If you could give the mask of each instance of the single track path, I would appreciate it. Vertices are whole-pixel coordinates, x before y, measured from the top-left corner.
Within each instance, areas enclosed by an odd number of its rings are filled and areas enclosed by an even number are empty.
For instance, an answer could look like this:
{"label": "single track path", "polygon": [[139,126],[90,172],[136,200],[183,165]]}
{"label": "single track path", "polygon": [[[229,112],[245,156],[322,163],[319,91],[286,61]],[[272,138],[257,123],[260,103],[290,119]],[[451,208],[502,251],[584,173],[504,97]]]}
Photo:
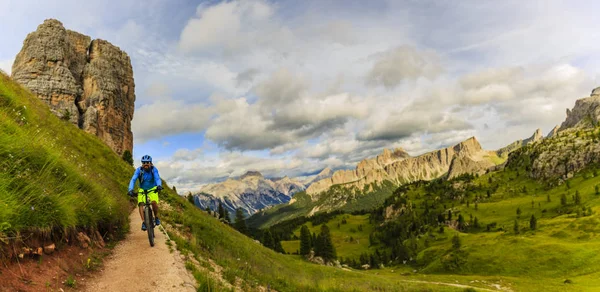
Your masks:
{"label": "single track path", "polygon": [[155,247],[150,247],[146,231],[141,231],[141,221],[137,207],[130,215],[131,231],[124,240],[117,245],[110,256],[106,258],[101,272],[86,283],[84,291],[96,292],[119,291],[196,291],[194,285],[195,281],[192,276],[186,269],[182,257],[174,247],[172,254],[166,244],[167,236],[161,232],[162,228],[155,228]]}

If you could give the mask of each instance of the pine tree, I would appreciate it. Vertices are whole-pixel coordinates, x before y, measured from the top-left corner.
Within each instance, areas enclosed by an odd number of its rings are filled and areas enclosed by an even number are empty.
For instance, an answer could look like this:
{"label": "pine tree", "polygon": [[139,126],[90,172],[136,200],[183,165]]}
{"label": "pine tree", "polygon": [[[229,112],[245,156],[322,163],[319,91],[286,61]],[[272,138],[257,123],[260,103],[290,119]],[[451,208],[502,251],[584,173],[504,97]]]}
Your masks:
{"label": "pine tree", "polygon": [[461,230],[461,231],[465,229],[465,221],[463,216],[461,215],[463,214],[459,214],[458,221],[458,229]]}
{"label": "pine tree", "polygon": [[262,242],[265,247],[272,249],[274,249],[274,243],[272,235],[270,231],[268,229],[264,231],[263,236]]}
{"label": "pine tree", "polygon": [[551,202],[550,194],[547,194],[547,202]]}
{"label": "pine tree", "polygon": [[473,227],[477,229],[480,228],[479,222],[477,217],[474,217],[473,223]]}
{"label": "pine tree", "polygon": [[577,190],[575,194],[575,203],[576,205],[580,205],[581,203],[581,197],[579,191]]}
{"label": "pine tree", "polygon": [[448,219],[446,220],[451,221],[452,219],[452,211],[450,210],[448,210],[448,218],[447,216]]}
{"label": "pine tree", "polygon": [[281,243],[279,236],[278,237],[277,233],[273,233],[273,250],[280,253],[285,254],[285,251],[282,246]]}
{"label": "pine tree", "polygon": [[307,226],[306,225],[302,225],[300,235],[300,254],[303,255],[308,255],[310,252],[312,246],[311,241],[311,237],[310,232]]}
{"label": "pine tree", "polygon": [[248,233],[247,232],[247,229],[244,217],[242,208],[237,208],[236,211],[236,215],[234,227],[235,229],[244,234]]}
{"label": "pine tree", "polygon": [[532,213],[530,220],[530,229],[532,230],[536,230],[537,226],[537,220],[533,214]]}
{"label": "pine tree", "polygon": [[336,251],[334,246],[333,245],[330,233],[330,231],[327,225],[323,224],[321,228],[321,232],[319,236],[321,238],[322,250],[321,255],[326,261],[330,261],[336,259],[337,257]]}
{"label": "pine tree", "polygon": [[223,217],[225,222],[230,223],[230,219],[231,221],[228,210],[224,208],[224,217]]}
{"label": "pine tree", "polygon": [[219,201],[218,211],[219,217],[220,218],[225,218],[225,211],[223,207],[221,202]]}
{"label": "pine tree", "polygon": [[461,242],[460,238],[458,234],[455,234],[452,239],[452,245],[453,249],[458,250],[459,250],[461,246]]}
{"label": "pine tree", "polygon": [[563,206],[567,205],[567,199],[566,194],[563,193],[561,196],[561,205]]}
{"label": "pine tree", "polygon": [[514,229],[513,227],[515,234],[519,234],[520,233],[519,228],[518,222],[515,218],[514,225]]}
{"label": "pine tree", "polygon": [[522,212],[519,206],[516,211],[517,217],[518,218],[519,218]]}

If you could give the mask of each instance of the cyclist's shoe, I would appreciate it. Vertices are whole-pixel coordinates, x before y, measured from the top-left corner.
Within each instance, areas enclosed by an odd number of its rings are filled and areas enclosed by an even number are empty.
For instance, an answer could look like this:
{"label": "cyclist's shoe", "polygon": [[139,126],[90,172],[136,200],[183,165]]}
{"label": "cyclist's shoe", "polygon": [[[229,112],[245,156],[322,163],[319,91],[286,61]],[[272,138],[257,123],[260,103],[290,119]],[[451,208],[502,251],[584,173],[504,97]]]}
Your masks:
{"label": "cyclist's shoe", "polygon": [[141,226],[142,231],[146,231],[147,229],[145,222],[142,222],[142,228]]}
{"label": "cyclist's shoe", "polygon": [[157,225],[157,226],[161,224],[160,220],[158,219],[160,218],[155,218],[155,225]]}

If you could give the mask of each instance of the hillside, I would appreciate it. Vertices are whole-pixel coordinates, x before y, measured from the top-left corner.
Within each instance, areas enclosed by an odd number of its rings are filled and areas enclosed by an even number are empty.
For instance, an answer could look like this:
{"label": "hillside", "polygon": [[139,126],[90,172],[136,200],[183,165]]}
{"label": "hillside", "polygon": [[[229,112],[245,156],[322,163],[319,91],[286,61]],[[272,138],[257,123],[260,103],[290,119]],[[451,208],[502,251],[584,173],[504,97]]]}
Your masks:
{"label": "hillside", "polygon": [[0,259],[3,263],[15,261],[22,252],[26,257],[30,250],[55,244],[57,252],[71,245],[84,245],[77,239],[79,231],[88,235],[96,245],[102,245],[119,237],[128,225],[127,217],[131,209],[126,195],[126,184],[134,168],[126,163],[99,139],[82,131],[67,121],[61,120],[51,113],[47,106],[20,86],[13,82],[5,75],[0,72],[0,205]]}
{"label": "hillside", "polygon": [[[281,243],[287,251],[295,254],[299,248],[300,225],[305,224],[315,233],[323,223],[329,226],[338,257],[345,264],[358,268],[365,264],[373,265],[383,264],[387,270],[407,265],[424,274],[450,274],[507,277],[516,291],[593,291],[598,284],[596,278],[600,273],[597,241],[600,204],[600,168],[598,164],[591,164],[570,175],[568,179],[552,178],[542,180],[535,178],[531,164],[536,162],[524,153],[545,151],[550,146],[572,140],[576,144],[585,144],[600,135],[600,128],[586,128],[565,131],[549,140],[533,144],[511,154],[504,169],[479,176],[464,175],[448,181],[417,182],[400,187],[378,208],[368,214],[369,220],[362,215],[339,214],[324,222],[312,223],[296,219],[300,224],[285,226],[285,221],[270,228],[282,232],[281,237],[296,236]],[[460,240],[459,248],[453,247],[453,239],[456,235]],[[565,152],[565,155],[577,157],[577,153]],[[367,238],[369,245],[362,246]],[[563,284],[567,280],[572,284]],[[557,180],[563,181],[559,186]]]}

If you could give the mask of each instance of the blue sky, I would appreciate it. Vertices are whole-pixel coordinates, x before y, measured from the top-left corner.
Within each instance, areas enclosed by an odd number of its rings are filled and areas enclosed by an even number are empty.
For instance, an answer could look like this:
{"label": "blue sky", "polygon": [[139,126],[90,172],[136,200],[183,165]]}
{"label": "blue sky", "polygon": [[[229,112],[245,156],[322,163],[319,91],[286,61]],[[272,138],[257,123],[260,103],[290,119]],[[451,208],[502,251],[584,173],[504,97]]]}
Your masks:
{"label": "blue sky", "polygon": [[565,110],[598,86],[600,34],[597,30],[595,12],[600,4],[588,1],[454,1],[184,1],[151,0],[87,1],[83,7],[79,1],[22,1],[0,0],[0,37],[0,68],[8,72],[24,38],[47,18],[58,18],[66,28],[109,41],[126,51],[132,60],[136,85],[136,106],[133,123],[135,161],[145,154],[153,155],[163,177],[182,191],[194,191],[204,184],[240,175],[249,170],[258,170],[269,176],[301,176],[317,172],[325,167],[352,168],[362,159],[375,156],[385,148],[401,147],[415,155],[457,143],[472,136],[477,137],[485,149],[497,149],[517,139],[528,137],[539,127],[546,133],[565,119]]}

